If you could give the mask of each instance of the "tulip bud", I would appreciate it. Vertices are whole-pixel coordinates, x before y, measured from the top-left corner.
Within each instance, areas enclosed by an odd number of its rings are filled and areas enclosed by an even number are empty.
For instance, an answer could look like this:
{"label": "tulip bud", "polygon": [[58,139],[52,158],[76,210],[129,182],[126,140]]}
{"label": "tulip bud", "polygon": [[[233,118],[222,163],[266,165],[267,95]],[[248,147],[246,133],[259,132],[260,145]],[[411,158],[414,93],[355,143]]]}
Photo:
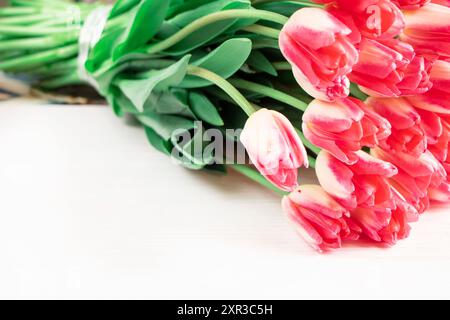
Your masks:
{"label": "tulip bud", "polygon": [[395,208],[391,213],[391,218],[388,225],[378,232],[378,234],[383,242],[393,246],[398,240],[408,238],[411,228],[409,225],[410,222],[416,222],[419,218],[419,214],[415,208],[407,202],[399,192],[393,189],[394,196]]}
{"label": "tulip bud", "polygon": [[315,0],[316,3],[328,4],[326,8],[347,25],[352,29],[351,39],[357,39],[356,33],[360,33],[363,37],[373,39],[389,39],[398,35],[404,27],[404,20],[402,12],[395,4],[388,0],[361,0],[357,1],[351,0],[337,0],[333,1],[321,0]]}
{"label": "tulip bud", "polygon": [[261,109],[251,115],[247,121],[241,135],[240,140],[245,147],[251,160],[255,166],[268,180],[281,189],[287,191],[293,191],[297,186],[297,170],[302,166],[308,167],[308,160],[306,150],[294,128],[287,118],[283,115],[275,111],[265,109]]}
{"label": "tulip bud", "polygon": [[446,180],[447,175],[444,168],[434,156],[428,151],[417,157],[402,153],[393,154],[377,148],[372,150],[372,153],[376,158],[393,163],[398,169],[398,173],[390,179],[390,183],[401,193],[408,202],[414,206],[419,213],[424,212],[429,206],[429,200],[428,190],[431,188],[439,188]]}
{"label": "tulip bud", "polygon": [[424,153],[427,147],[427,137],[421,125],[421,120],[420,116],[414,107],[404,98],[370,98],[365,102],[376,112],[381,116],[385,118],[392,124],[391,135],[384,140],[380,142],[380,146],[384,149],[395,153],[402,152],[417,157]]}
{"label": "tulip bud", "polygon": [[390,126],[389,122],[368,108],[364,103],[357,99],[351,98],[345,99],[340,99],[334,102],[327,102],[316,100],[310,103],[303,116],[303,131],[307,139],[317,146],[331,153],[338,159],[348,164],[353,164],[357,162],[359,158],[356,154],[363,146],[374,148],[381,139],[386,139],[390,133]]}
{"label": "tulip bud", "polygon": [[422,94],[428,91],[432,85],[429,74],[431,67],[431,63],[423,57],[416,55],[412,46],[406,43],[393,39],[381,41],[377,41],[368,39],[363,39],[358,48],[360,49],[360,57],[358,63],[353,67],[353,71],[349,76],[351,80],[359,85],[362,91],[372,96],[379,97],[393,97]]}
{"label": "tulip bud", "polygon": [[346,220],[349,214],[347,210],[340,205],[319,186],[311,185],[304,185],[299,187],[289,195],[284,197],[282,201],[282,206],[285,213],[294,224],[299,234],[316,250],[320,252],[332,249],[340,248],[343,239],[349,239],[356,240],[359,236],[360,229],[355,226],[356,229],[351,229]]}
{"label": "tulip bud", "polygon": [[449,58],[450,56],[450,8],[437,4],[431,3],[424,6],[419,10],[410,10],[404,12],[406,25],[400,37],[402,41],[412,44],[417,52]]}
{"label": "tulip bud", "polygon": [[409,10],[413,9],[417,9],[422,7],[430,2],[430,0],[392,0],[392,2],[402,9],[409,9]]}
{"label": "tulip bud", "polygon": [[329,101],[333,101],[339,98],[347,97],[349,93],[349,82],[347,75],[352,69],[358,58],[358,52],[347,37],[351,30],[330,14],[320,8],[303,8],[293,14],[280,33],[279,40],[280,50],[292,66],[294,76],[301,87],[312,96],[318,99]]}
{"label": "tulip bud", "polygon": [[327,152],[322,150],[317,158],[316,165],[316,173],[321,186],[342,205],[350,210],[357,208],[367,208],[385,210],[392,207],[392,193],[386,179],[396,174],[398,170],[391,163],[377,159],[362,151],[355,152],[358,157],[358,161],[352,165],[348,165],[340,161]]}

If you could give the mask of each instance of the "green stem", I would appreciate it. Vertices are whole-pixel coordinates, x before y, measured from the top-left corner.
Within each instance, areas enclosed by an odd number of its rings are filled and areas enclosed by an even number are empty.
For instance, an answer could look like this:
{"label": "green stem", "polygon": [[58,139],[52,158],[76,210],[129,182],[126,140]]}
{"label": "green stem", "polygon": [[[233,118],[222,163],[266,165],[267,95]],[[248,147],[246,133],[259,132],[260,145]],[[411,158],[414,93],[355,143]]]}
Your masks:
{"label": "green stem", "polygon": [[199,77],[209,81],[213,83],[220,88],[230,96],[242,109],[249,117],[252,114],[256,111],[249,101],[229,82],[223,78],[216,74],[206,69],[195,66],[190,65],[189,64],[187,74]]}
{"label": "green stem", "polygon": [[367,95],[361,91],[355,83],[351,83],[350,88],[351,95],[357,98],[362,101],[365,101],[368,97],[368,95]]}
{"label": "green stem", "polygon": [[246,165],[238,164],[230,164],[229,166],[236,171],[256,182],[265,187],[277,193],[282,196],[289,194],[279,189],[271,183],[263,176],[257,171],[254,169]]}
{"label": "green stem", "polygon": [[255,24],[243,28],[240,30],[244,31],[261,35],[271,38],[278,39],[280,32],[280,30],[268,27]]}
{"label": "green stem", "polygon": [[265,20],[277,23],[283,25],[288,21],[288,18],[282,15],[272,12],[262,10],[250,9],[236,9],[232,10],[226,10],[213,13],[196,20],[168,38],[157,43],[149,45],[146,49],[146,52],[150,54],[159,52],[167,49],[178,43],[189,35],[198,30],[215,22],[226,20],[233,20],[241,18],[251,18],[261,20]]}
{"label": "green stem", "polygon": [[308,105],[308,104],[296,98],[281,91],[274,89],[270,87],[248,81],[240,79],[231,79],[230,82],[238,88],[265,95],[266,96],[278,101],[282,102],[295,108],[302,111],[305,111]]}
{"label": "green stem", "polygon": [[316,158],[312,157],[313,156],[308,156],[309,166],[311,168],[315,169],[316,165]]}
{"label": "green stem", "polygon": [[34,67],[43,65],[47,63],[52,63],[77,55],[78,51],[78,44],[74,44],[63,47],[22,56],[4,61],[0,61],[0,70],[9,71],[23,71]]}
{"label": "green stem", "polygon": [[30,26],[25,26],[3,25],[2,26],[0,22],[0,35],[17,36],[42,36],[56,34],[62,34],[72,32],[79,32],[79,26],[71,27],[38,27],[30,28]]}
{"label": "green stem", "polygon": [[286,61],[282,61],[278,62],[273,62],[272,64],[276,70],[285,71],[292,70],[292,66]]}
{"label": "green stem", "polygon": [[8,51],[21,50],[28,50],[26,51],[35,50],[43,50],[51,48],[58,47],[71,42],[77,42],[77,35],[73,34],[69,34],[58,37],[52,36],[32,38],[5,40],[0,42],[0,52]]}
{"label": "green stem", "polygon": [[[292,0],[289,2],[294,2],[304,6],[305,7],[312,7],[323,8],[324,6],[324,5],[311,2],[312,1],[298,0]],[[274,2],[279,2],[276,0],[252,0],[252,4],[254,5],[263,4]]]}

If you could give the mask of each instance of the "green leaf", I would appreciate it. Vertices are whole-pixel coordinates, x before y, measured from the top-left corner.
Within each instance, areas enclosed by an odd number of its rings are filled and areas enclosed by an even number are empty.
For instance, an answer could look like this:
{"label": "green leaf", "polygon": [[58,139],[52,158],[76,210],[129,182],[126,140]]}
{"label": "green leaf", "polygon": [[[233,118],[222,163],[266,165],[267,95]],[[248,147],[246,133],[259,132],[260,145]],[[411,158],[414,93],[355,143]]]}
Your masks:
{"label": "green leaf", "polygon": [[110,17],[115,17],[120,15],[129,10],[133,7],[138,4],[140,0],[120,0],[119,2],[118,0],[111,10]]}
{"label": "green leaf", "polygon": [[184,78],[185,77],[190,56],[187,55],[174,64],[166,68],[159,70],[153,70],[143,73],[139,76],[144,79],[125,79],[119,78],[114,81],[114,84],[118,86],[126,97],[132,101],[137,110],[142,112],[144,105],[151,94],[153,90],[160,91],[167,90],[169,87],[179,85]]}
{"label": "green leaf", "polygon": [[[193,33],[170,48],[164,51],[165,54],[175,56],[186,54],[194,49],[199,47],[204,44],[210,41],[219,35],[223,33],[236,23],[240,19],[230,19],[215,22]],[[222,10],[241,9],[247,9],[251,7],[248,1],[233,1],[223,7]],[[198,16],[197,10],[191,13],[191,18],[190,20],[194,21]],[[210,11],[209,13],[220,11],[220,10]],[[190,19],[184,18],[185,22]],[[175,25],[171,22],[172,26]],[[167,34],[164,36],[168,36]]]}
{"label": "green leaf", "polygon": [[227,169],[226,165],[220,164],[212,164],[204,167],[205,171],[209,171],[209,172],[218,174],[222,175],[226,175],[227,173]]}
{"label": "green leaf", "polygon": [[161,114],[166,114],[177,115],[187,117],[192,119],[196,118],[194,114],[191,110],[189,106],[188,91],[181,89],[172,89],[169,91],[153,92],[147,101],[144,106],[144,110],[152,111]]}
{"label": "green leaf", "polygon": [[[206,56],[192,63],[192,64],[211,71],[226,79],[238,71],[245,62],[251,53],[252,45],[251,41],[246,38],[239,38],[235,39],[231,39],[225,42]],[[194,76],[187,75],[179,86],[185,88],[197,88],[211,85],[211,82]]]}
{"label": "green leaf", "polygon": [[179,134],[172,136],[171,141],[175,149],[178,153],[175,158],[175,153],[172,153],[172,157],[182,165],[187,168],[195,170],[198,170],[203,168],[207,165],[211,164],[214,158],[214,154],[204,154],[204,148],[209,142],[204,140],[204,133],[202,125],[196,126],[192,137],[191,132],[186,131],[184,132],[179,131]]}
{"label": "green leaf", "polygon": [[274,1],[272,2],[257,4],[254,6],[258,9],[265,10],[273,12],[289,17],[302,8],[307,7],[309,7],[311,4],[293,1]]}
{"label": "green leaf", "polygon": [[178,116],[158,114],[154,112],[147,111],[136,115],[137,119],[143,124],[151,128],[160,136],[165,140],[170,140],[175,132],[179,132],[181,130],[190,130],[195,128],[195,123],[193,120]]}
{"label": "green leaf", "polygon": [[189,100],[192,112],[200,119],[214,126],[223,126],[223,121],[216,108],[206,96],[198,92],[191,92],[189,96]]}
{"label": "green leaf", "polygon": [[147,1],[143,1],[139,4],[134,16],[131,20],[132,22],[124,32],[125,38],[123,42],[114,50],[113,56],[113,60],[117,60],[122,55],[140,47],[145,44],[156,35],[164,20],[169,6],[170,1],[164,0],[149,0]]}
{"label": "green leaf", "polygon": [[220,11],[226,9],[235,8],[249,8],[251,4],[248,0],[220,0],[212,1],[210,0],[194,1],[191,0],[187,2],[188,6],[184,9],[192,8],[192,10],[182,12],[173,18],[168,21],[170,23],[180,28],[184,27],[194,21],[209,14]]}
{"label": "green leaf", "polygon": [[170,141],[165,140],[152,129],[152,128],[145,126],[145,130],[147,138],[150,143],[153,147],[159,151],[160,151],[167,155],[170,155],[172,150],[173,146],[170,142]]}
{"label": "green leaf", "polygon": [[277,76],[278,74],[276,70],[273,66],[271,62],[264,55],[264,54],[257,50],[254,50],[250,55],[249,59],[247,60],[247,64],[253,69],[257,71],[261,71],[273,76]]}

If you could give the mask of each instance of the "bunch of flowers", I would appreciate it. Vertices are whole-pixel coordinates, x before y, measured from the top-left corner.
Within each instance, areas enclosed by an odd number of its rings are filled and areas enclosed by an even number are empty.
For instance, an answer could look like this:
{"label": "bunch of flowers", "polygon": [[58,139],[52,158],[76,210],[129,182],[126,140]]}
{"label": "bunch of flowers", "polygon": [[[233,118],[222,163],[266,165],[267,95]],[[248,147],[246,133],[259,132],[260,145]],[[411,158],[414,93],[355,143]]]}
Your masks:
{"label": "bunch of flowers", "polygon": [[[57,0],[11,0],[10,6],[0,9],[0,70],[13,74],[26,74],[36,86],[49,90],[69,85],[90,84],[108,101],[117,115],[131,114],[142,124],[151,144],[190,169],[225,172],[228,166],[281,194],[283,210],[306,241],[319,252],[339,248],[344,241],[354,241],[362,238],[391,245],[408,236],[411,224],[434,203],[450,202],[450,157],[448,153],[450,138],[450,9],[448,1],[408,0],[263,1],[237,0],[120,0],[112,7],[96,4],[81,4]],[[320,185],[302,185],[298,175],[299,167],[314,167]],[[221,134],[224,140],[213,148],[204,139],[204,130],[211,142]],[[243,145],[252,165],[237,152]]]}

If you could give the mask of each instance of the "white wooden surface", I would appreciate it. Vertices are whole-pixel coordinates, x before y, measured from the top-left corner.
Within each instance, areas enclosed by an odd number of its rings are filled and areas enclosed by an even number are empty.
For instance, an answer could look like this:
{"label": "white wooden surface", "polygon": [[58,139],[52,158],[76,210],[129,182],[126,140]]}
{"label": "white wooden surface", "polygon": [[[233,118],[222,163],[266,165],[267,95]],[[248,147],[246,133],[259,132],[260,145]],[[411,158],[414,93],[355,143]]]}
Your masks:
{"label": "white wooden surface", "polygon": [[281,213],[278,197],[234,173],[223,177],[188,171],[176,166],[167,158],[149,147],[142,129],[114,116],[109,108],[97,106],[87,107],[47,106],[26,99],[0,103],[0,298],[235,298],[255,299],[346,298],[450,298],[450,211],[448,207],[433,209],[414,225],[411,238],[390,249],[375,247],[368,244],[347,246],[339,251],[324,255],[316,254],[299,239]]}

